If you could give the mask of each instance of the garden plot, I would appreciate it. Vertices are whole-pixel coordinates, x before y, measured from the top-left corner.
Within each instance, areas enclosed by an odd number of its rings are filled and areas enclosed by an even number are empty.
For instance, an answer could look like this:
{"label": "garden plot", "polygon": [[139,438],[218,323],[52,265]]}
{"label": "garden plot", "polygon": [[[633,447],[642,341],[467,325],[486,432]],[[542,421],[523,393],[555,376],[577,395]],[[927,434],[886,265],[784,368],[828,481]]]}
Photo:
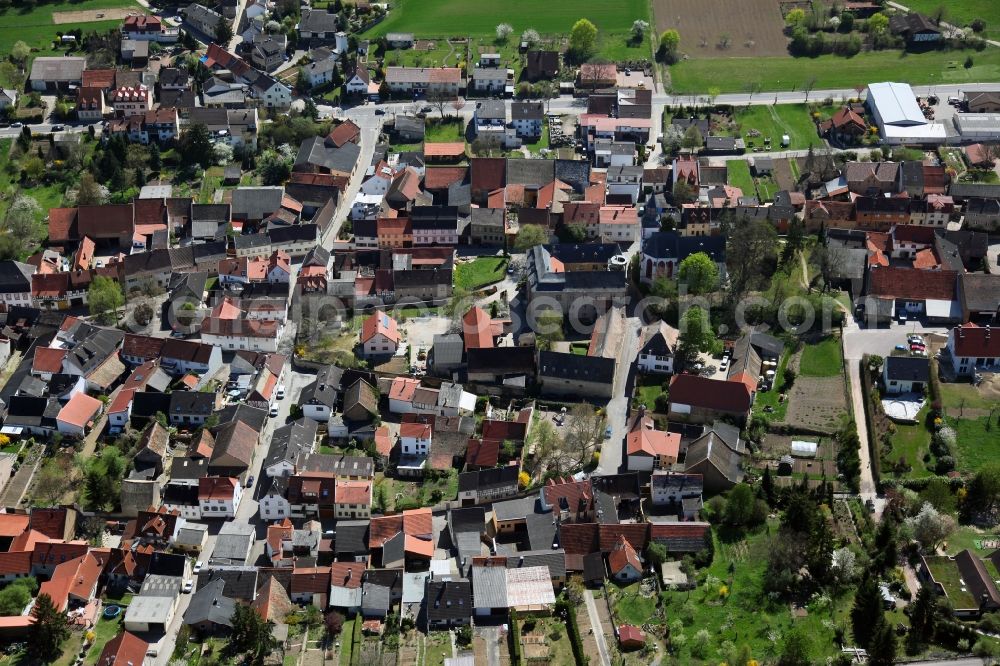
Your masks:
{"label": "garden plot", "polygon": [[795,382],[789,393],[789,404],[786,421],[792,427],[811,431],[833,433],[839,427],[841,419],[847,410],[842,377],[800,377]]}

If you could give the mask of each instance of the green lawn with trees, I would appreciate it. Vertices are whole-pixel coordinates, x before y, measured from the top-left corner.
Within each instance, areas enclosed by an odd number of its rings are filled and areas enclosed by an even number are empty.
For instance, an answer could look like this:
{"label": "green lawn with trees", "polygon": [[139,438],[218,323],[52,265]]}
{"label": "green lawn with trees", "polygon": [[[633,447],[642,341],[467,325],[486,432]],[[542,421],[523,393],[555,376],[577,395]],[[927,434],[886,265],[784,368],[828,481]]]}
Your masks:
{"label": "green lawn with trees", "polygon": [[[782,148],[782,135],[787,134],[790,140],[789,150],[803,150],[812,147],[821,147],[823,143],[818,134],[808,108],[805,104],[783,104],[781,105],[755,105],[737,110],[734,115],[735,122],[739,124],[739,135],[746,141],[747,151],[751,152],[753,147],[764,147],[764,138],[771,138],[770,145],[774,151]],[[756,130],[761,136],[747,136],[751,130]]]}
{"label": "green lawn with trees", "polygon": [[[897,51],[882,51],[864,52],[850,58],[833,55],[810,57],[705,58],[685,60],[670,67],[670,90],[675,93],[705,94],[711,87],[727,93],[744,93],[750,90],[775,91],[803,90],[811,81],[813,89],[847,89],[866,86],[870,81],[884,80],[887,72],[892,72],[893,78],[913,84],[938,84],[1000,81],[1000,49],[989,48],[983,52],[933,51],[925,53],[905,53]],[[968,56],[974,60],[970,68],[963,67]]]}

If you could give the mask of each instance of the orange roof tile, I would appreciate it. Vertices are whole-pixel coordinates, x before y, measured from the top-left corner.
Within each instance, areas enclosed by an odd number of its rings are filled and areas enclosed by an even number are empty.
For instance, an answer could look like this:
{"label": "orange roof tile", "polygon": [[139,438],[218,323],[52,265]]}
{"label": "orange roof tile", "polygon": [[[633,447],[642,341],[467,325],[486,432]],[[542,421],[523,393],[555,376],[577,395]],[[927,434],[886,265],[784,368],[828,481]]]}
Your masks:
{"label": "orange roof tile", "polygon": [[365,481],[343,480],[344,481],[337,481],[335,488],[335,504],[351,504],[365,506],[370,505],[371,499],[372,486],[369,481]]}
{"label": "orange roof tile", "polygon": [[381,334],[388,339],[398,344],[401,338],[396,320],[384,313],[379,311],[364,320],[360,338],[362,343],[366,342],[371,339],[377,334]]}
{"label": "orange roof tile", "polygon": [[459,157],[465,155],[466,146],[464,142],[444,142],[440,143],[424,143],[424,157]]}
{"label": "orange roof tile", "polygon": [[421,537],[425,536],[429,537],[433,534],[432,519],[432,512],[430,508],[419,508],[421,509],[404,510],[402,530],[409,536]]}
{"label": "orange roof tile", "polygon": [[53,374],[62,372],[63,362],[68,352],[64,349],[60,349],[48,347],[36,347],[33,359],[32,370],[35,373],[48,373]]}
{"label": "orange roof tile", "polygon": [[104,404],[99,400],[89,396],[81,392],[77,392],[60,411],[56,420],[83,428],[98,414]]}

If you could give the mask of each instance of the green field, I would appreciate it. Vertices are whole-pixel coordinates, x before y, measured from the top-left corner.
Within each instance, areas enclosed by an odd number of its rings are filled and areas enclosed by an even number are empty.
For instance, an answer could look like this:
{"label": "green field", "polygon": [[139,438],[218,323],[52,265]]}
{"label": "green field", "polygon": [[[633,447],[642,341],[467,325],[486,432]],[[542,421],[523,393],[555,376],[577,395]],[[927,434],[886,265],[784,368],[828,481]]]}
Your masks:
{"label": "green field", "polygon": [[[739,110],[735,116],[735,121],[740,127],[740,132],[746,143],[748,154],[754,146],[763,147],[765,138],[771,138],[771,150],[781,150],[781,135],[788,134],[791,141],[787,149],[792,150],[802,150],[811,146],[818,147],[823,145],[805,104],[785,104],[781,105],[758,105]],[[752,129],[758,130],[762,136],[758,137],[747,136],[747,132]]]}
{"label": "green field", "polygon": [[806,345],[801,356],[800,367],[800,375],[810,377],[828,377],[840,375],[842,371],[841,343],[838,337],[830,336],[815,344]]}
{"label": "green field", "polygon": [[504,279],[508,259],[501,257],[480,257],[471,262],[457,263],[454,273],[455,287],[467,290],[476,290]]}
{"label": "green field", "polygon": [[503,3],[469,2],[465,0],[397,0],[385,21],[373,28],[366,36],[380,36],[390,32],[412,32],[416,37],[441,36],[493,36],[498,23],[509,23],[514,29],[513,39],[527,28],[533,28],[542,34],[568,34],[571,27],[579,18],[588,18],[602,31],[628,33],[634,20],[641,18],[651,23],[648,3],[644,0],[622,0],[613,3],[600,0],[579,0],[575,3],[563,2],[542,3],[535,0],[509,0]]}
{"label": "green field", "polygon": [[727,161],[727,176],[728,184],[740,188],[745,196],[755,196],[755,188],[750,171],[748,161],[741,159],[736,159]]}
{"label": "green field", "polygon": [[990,39],[1000,38],[1000,4],[994,0],[961,0],[961,2],[943,2],[939,0],[907,0],[903,4],[913,10],[932,16],[939,7],[946,6],[946,11],[943,20],[948,23],[962,27],[966,26],[978,17],[986,21],[986,31],[980,35]]}
{"label": "green field", "polygon": [[[968,415],[961,419],[949,416],[945,421],[957,432],[957,442],[954,453],[957,470],[964,472],[974,472],[981,468],[986,463],[995,461],[1000,453],[1000,427],[997,423],[997,415],[993,417],[992,425],[987,429],[986,422],[989,417],[986,415],[971,419]],[[959,410],[949,410],[954,415]]]}
{"label": "green field", "polygon": [[[893,79],[915,84],[937,84],[1000,81],[1000,49],[991,48],[981,52],[936,51],[920,54],[886,51],[861,53],[851,58],[829,55],[810,58],[775,57],[691,59],[670,67],[673,93],[703,93],[713,86],[723,92],[746,92],[749,85],[754,84],[767,91],[784,90],[802,90],[810,80],[815,79],[814,89],[848,89],[885,79],[890,74]],[[975,64],[966,70],[963,65],[967,55],[971,55]]]}
{"label": "green field", "polygon": [[21,40],[39,51],[34,55],[44,55],[54,53],[51,42],[55,40],[57,31],[66,32],[78,28],[86,33],[91,31],[102,32],[120,27],[121,20],[112,20],[81,23],[69,23],[57,25],[53,23],[52,16],[55,12],[126,7],[143,8],[130,0],[82,0],[78,2],[67,3],[38,4],[29,9],[10,7],[0,14],[0,53],[7,54],[16,41]]}
{"label": "green field", "polygon": [[[904,457],[911,470],[905,476],[912,478],[919,478],[934,475],[927,467],[928,463],[923,463],[923,457],[930,452],[931,433],[926,429],[925,422],[929,407],[925,405],[917,417],[917,423],[911,424],[896,424],[896,432],[891,435],[892,448],[883,462],[883,469],[888,471],[894,464]],[[935,462],[931,460],[929,464],[933,467]]]}

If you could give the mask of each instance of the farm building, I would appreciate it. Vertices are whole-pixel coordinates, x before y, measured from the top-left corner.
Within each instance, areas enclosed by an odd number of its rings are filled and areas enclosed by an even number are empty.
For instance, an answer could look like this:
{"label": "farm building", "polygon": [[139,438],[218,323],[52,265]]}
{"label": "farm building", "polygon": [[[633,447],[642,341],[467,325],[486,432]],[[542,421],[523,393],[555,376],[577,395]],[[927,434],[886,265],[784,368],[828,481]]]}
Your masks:
{"label": "farm building", "polygon": [[945,124],[929,122],[924,116],[910,85],[903,83],[890,82],[870,83],[867,92],[866,104],[879,129],[880,135],[886,144],[901,144],[930,143],[937,145],[944,143],[947,135]]}

